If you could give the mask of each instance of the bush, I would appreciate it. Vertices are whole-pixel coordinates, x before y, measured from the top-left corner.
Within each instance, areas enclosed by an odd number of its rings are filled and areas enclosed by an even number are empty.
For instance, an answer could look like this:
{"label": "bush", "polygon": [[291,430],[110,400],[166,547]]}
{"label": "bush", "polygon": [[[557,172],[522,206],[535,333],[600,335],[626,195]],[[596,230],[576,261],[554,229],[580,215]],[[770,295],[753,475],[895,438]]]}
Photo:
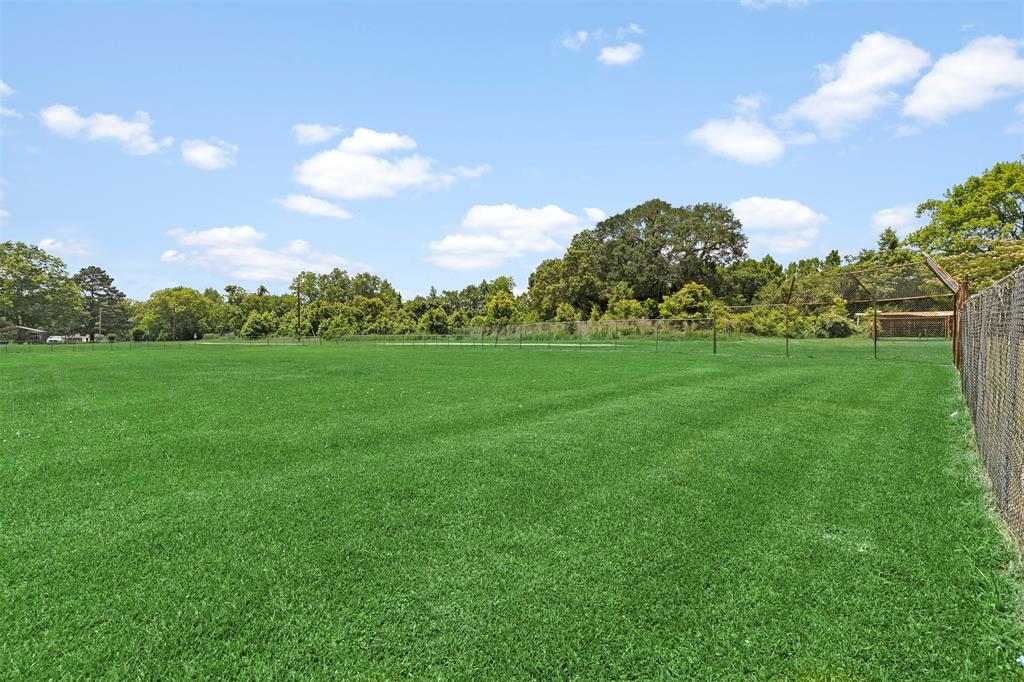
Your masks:
{"label": "bush", "polygon": [[582,317],[581,313],[574,307],[566,303],[559,303],[556,310],[555,320],[559,322],[569,322],[580,321]]}
{"label": "bush", "polygon": [[449,317],[443,308],[436,307],[427,310],[420,319],[420,327],[425,331],[431,334],[446,334],[449,329]]}
{"label": "bush", "polygon": [[277,318],[272,313],[252,311],[241,328],[240,335],[245,338],[251,339],[264,337],[273,333],[277,330]]}
{"label": "bush", "polygon": [[320,323],[319,334],[324,340],[334,340],[344,336],[353,335],[357,333],[356,329],[347,317],[339,316],[335,316]]}
{"label": "bush", "polygon": [[660,317],[665,318],[709,317],[715,297],[709,288],[696,282],[691,282],[684,285],[680,290],[669,296],[665,296],[659,307]]}
{"label": "bush", "polygon": [[814,326],[818,336],[825,338],[845,338],[851,336],[856,330],[854,323],[849,318],[845,301],[838,299],[830,307],[816,318]]}
{"label": "bush", "polygon": [[851,336],[855,331],[854,323],[844,315],[840,315],[830,310],[815,318],[815,322],[816,336],[823,338],[845,338]]}

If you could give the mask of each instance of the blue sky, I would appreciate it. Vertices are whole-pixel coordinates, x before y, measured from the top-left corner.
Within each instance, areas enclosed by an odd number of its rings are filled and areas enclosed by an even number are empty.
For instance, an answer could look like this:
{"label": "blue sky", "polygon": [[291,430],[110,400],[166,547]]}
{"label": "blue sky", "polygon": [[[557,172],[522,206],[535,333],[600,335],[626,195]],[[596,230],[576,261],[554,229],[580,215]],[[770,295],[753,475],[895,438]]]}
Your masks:
{"label": "blue sky", "polygon": [[655,196],[678,205],[710,200],[732,206],[749,230],[752,256],[770,252],[783,262],[836,249],[848,254],[873,243],[882,224],[912,228],[911,207],[968,176],[1024,152],[1024,5],[1017,3],[747,2],[627,4],[359,4],[7,3],[0,4],[0,129],[0,236],[40,244],[64,258],[71,268],[101,264],[132,297],[166,286],[267,285],[280,292],[297,269],[370,268],[409,295],[511,273],[522,289],[537,262],[560,254],[575,230]]}

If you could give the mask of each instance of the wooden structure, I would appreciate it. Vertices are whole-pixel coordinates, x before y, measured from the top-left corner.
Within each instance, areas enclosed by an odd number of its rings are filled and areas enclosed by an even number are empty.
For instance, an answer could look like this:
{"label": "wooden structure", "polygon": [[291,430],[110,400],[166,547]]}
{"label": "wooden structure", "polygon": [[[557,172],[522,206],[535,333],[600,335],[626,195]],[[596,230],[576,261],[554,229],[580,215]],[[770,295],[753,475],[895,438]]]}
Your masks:
{"label": "wooden structure", "polygon": [[17,343],[43,343],[49,333],[45,331],[20,325],[11,325],[0,327],[0,340]]}

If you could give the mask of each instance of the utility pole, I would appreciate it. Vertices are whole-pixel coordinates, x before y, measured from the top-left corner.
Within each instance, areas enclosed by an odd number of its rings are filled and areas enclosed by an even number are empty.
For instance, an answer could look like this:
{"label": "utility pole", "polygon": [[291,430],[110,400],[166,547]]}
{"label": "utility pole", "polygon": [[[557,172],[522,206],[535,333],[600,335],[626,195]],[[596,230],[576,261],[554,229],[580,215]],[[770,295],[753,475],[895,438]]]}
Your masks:
{"label": "utility pole", "polygon": [[302,328],[301,321],[301,297],[299,280],[296,278],[295,285],[296,296],[297,306],[297,322],[296,335],[300,337]]}

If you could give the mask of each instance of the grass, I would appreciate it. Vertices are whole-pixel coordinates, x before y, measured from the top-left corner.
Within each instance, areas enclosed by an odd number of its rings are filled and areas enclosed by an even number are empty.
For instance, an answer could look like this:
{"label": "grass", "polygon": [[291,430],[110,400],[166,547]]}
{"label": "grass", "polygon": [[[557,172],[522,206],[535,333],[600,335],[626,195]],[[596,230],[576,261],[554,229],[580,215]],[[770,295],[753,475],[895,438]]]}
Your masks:
{"label": "grass", "polygon": [[1020,679],[1024,639],[1013,552],[985,504],[983,485],[976,479],[956,374],[946,363],[874,362],[856,355],[823,358],[654,353],[566,352],[355,346],[249,348],[187,345],[158,352],[29,352],[0,356],[0,669],[12,677],[281,677],[582,678]]}

